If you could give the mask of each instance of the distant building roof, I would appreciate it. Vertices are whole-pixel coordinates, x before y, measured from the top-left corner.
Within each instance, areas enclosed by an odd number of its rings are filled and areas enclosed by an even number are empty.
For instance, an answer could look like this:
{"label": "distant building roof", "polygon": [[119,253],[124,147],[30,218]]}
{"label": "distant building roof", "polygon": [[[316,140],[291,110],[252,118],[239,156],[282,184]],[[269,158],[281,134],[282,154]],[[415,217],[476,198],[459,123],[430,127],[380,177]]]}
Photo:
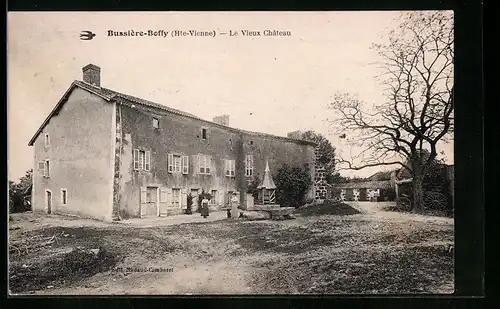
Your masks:
{"label": "distant building roof", "polygon": [[360,182],[356,182],[342,183],[334,184],[330,187],[341,189],[387,189],[392,187],[390,179],[386,181],[374,181]]}

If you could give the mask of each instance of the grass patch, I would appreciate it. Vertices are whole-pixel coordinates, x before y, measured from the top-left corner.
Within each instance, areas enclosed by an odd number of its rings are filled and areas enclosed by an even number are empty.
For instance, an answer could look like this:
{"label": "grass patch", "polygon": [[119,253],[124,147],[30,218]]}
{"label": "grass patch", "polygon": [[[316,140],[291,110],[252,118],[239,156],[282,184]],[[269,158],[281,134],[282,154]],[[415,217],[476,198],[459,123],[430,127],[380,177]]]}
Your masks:
{"label": "grass patch", "polygon": [[323,203],[302,208],[297,209],[294,213],[297,215],[306,216],[332,215],[350,215],[359,214],[360,212],[347,204],[340,202],[327,201],[323,202]]}
{"label": "grass patch", "polygon": [[9,287],[12,293],[17,293],[27,291],[44,289],[50,286],[63,285],[67,282],[72,282],[81,280],[81,279],[90,277],[100,272],[106,271],[113,267],[118,261],[116,255],[101,247],[97,254],[90,251],[76,248],[66,253],[60,254],[51,259],[29,266],[25,264],[17,263],[10,264],[10,274]]}

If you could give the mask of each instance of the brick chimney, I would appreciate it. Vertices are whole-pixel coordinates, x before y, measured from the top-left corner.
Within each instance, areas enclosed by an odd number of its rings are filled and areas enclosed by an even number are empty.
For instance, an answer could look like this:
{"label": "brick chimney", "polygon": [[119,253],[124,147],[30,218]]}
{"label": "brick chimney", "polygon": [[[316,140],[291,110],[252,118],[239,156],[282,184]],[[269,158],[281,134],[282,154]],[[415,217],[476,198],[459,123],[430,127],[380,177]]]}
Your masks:
{"label": "brick chimney", "polygon": [[229,126],[229,115],[225,114],[223,115],[217,116],[213,118],[213,122],[220,124],[220,125]]}
{"label": "brick chimney", "polygon": [[101,68],[93,64],[89,64],[82,68],[83,74],[83,81],[91,85],[95,86],[100,87],[100,76]]}

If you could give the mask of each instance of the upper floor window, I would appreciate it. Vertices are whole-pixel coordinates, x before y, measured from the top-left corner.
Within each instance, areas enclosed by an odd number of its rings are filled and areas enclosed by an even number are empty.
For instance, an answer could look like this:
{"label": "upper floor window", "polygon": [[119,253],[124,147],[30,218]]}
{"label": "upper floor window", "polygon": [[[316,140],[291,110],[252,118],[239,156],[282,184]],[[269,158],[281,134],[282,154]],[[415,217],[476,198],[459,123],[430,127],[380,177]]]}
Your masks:
{"label": "upper floor window", "polygon": [[46,159],[44,163],[45,163],[44,166],[44,177],[50,177],[50,160],[48,159]]}
{"label": "upper floor window", "polygon": [[208,139],[208,129],[206,128],[202,128],[201,131],[201,138],[204,139]]}
{"label": "upper floor window", "polygon": [[179,173],[188,174],[189,170],[189,157],[187,156],[183,156],[175,154],[168,154],[168,172],[171,173]]}
{"label": "upper floor window", "polygon": [[150,171],[151,164],[150,161],[150,151],[148,150],[134,149],[134,170],[141,170]]}
{"label": "upper floor window", "polygon": [[44,143],[45,147],[49,147],[50,146],[50,142],[49,133],[45,133],[44,138]]}
{"label": "upper floor window", "polygon": [[249,177],[252,176],[253,176],[254,165],[253,162],[253,156],[251,155],[246,155],[245,158],[245,176]]}
{"label": "upper floor window", "polygon": [[230,177],[234,177],[235,175],[235,160],[225,160],[225,175]]}
{"label": "upper floor window", "polygon": [[67,189],[61,189],[61,203],[64,205],[68,204],[67,203]]}
{"label": "upper floor window", "polygon": [[153,118],[153,123],[152,121],[153,128],[157,128],[155,129],[159,128],[159,119],[155,118]]}
{"label": "upper floor window", "polygon": [[198,163],[199,171],[198,169],[199,174],[210,174],[211,168],[210,170],[211,157],[206,155],[200,155],[202,154],[198,155]]}

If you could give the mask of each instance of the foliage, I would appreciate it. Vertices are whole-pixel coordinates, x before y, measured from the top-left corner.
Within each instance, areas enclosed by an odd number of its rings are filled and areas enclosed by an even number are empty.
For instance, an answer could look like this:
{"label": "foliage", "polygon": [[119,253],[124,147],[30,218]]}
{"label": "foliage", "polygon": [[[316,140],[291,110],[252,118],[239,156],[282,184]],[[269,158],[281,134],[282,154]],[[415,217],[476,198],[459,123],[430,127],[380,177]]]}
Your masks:
{"label": "foliage", "polygon": [[[448,12],[413,11],[402,14],[398,29],[390,32],[387,44],[374,44],[374,49],[381,58],[380,66],[381,70],[380,80],[385,89],[386,100],[366,109],[365,103],[356,96],[348,93],[336,93],[330,107],[335,111],[334,118],[329,121],[335,127],[336,133],[348,136],[347,143],[362,150],[355,158],[340,158],[338,163],[347,163],[347,169],[359,170],[367,167],[398,164],[403,166],[410,172],[413,179],[413,211],[418,212],[423,209],[423,194],[422,181],[437,155],[437,143],[446,142],[453,136],[454,126],[453,76],[454,54],[453,16]],[[429,152],[427,157],[421,155],[425,149]]]}
{"label": "foliage", "polygon": [[259,186],[260,182],[259,178],[259,174],[256,174],[250,183],[247,188],[247,193],[251,194],[253,197],[256,202],[258,199],[258,191],[257,187]]}
{"label": "foliage", "polygon": [[32,178],[33,170],[31,169],[26,171],[25,176],[21,177],[18,183],[12,182],[14,181],[9,181],[9,213],[28,211],[26,210],[31,210],[31,204],[30,206],[31,196]]}
{"label": "foliage", "polygon": [[276,180],[277,192],[277,200],[280,205],[286,207],[297,207],[304,204],[305,195],[312,184],[312,180],[310,175],[305,168],[283,164],[278,170],[277,175],[273,178]]}
{"label": "foliage", "polygon": [[302,139],[314,142],[317,144],[318,158],[317,156],[318,163],[325,167],[327,177],[326,181],[331,184],[334,180],[333,175],[335,171],[335,148],[328,139],[319,133],[310,130],[302,133]]}
{"label": "foliage", "polygon": [[187,205],[186,214],[192,214],[192,210],[193,200],[194,198],[190,192],[187,196]]}
{"label": "foliage", "polygon": [[310,216],[331,215],[350,215],[359,214],[360,212],[354,208],[347,204],[343,203],[339,203],[327,200],[323,202],[323,203],[306,207],[296,209],[294,214],[298,214],[302,216]]}
{"label": "foliage", "polygon": [[201,214],[201,204],[202,200],[206,198],[206,199],[210,201],[212,199],[212,195],[204,190],[203,188],[202,191],[198,196],[197,203],[198,205],[197,212],[200,212]]}

